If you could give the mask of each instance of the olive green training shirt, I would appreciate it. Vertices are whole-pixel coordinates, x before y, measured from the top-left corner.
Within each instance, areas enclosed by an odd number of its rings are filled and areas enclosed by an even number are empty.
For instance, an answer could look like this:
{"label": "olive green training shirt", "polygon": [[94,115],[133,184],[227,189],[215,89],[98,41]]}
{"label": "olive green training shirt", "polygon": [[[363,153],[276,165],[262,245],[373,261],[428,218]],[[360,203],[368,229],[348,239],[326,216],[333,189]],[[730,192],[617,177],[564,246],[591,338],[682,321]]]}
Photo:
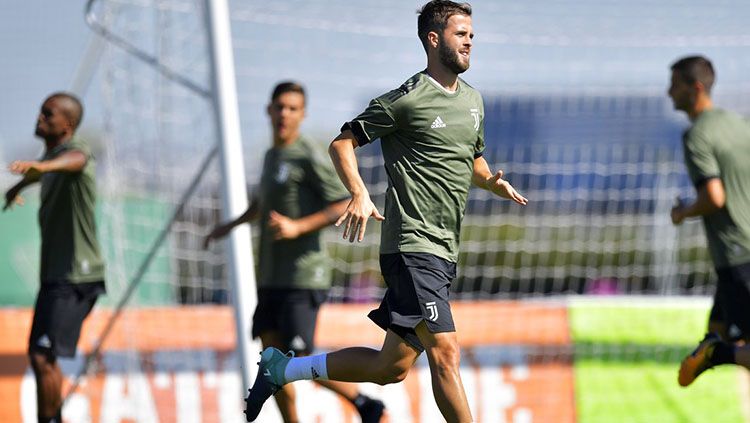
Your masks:
{"label": "olive green training shirt", "polygon": [[292,219],[297,219],[321,211],[331,203],[348,198],[348,193],[338,178],[330,160],[323,149],[302,136],[290,145],[269,149],[265,156],[260,183],[259,197],[261,218],[260,223],[261,236],[259,251],[258,287],[264,288],[328,289],[332,280],[330,260],[320,238],[320,231],[312,232],[291,240],[274,240],[274,233],[268,226],[269,215],[272,210]]}
{"label": "olive green training shirt", "polygon": [[685,160],[690,178],[697,188],[712,178],[721,178],[726,194],[725,207],[714,213],[703,217],[710,253],[716,268],[722,268],[750,263],[750,123],[742,117],[734,113],[720,109],[711,109],[700,114],[683,138]]}
{"label": "olive green training shirt", "polygon": [[425,72],[419,72],[398,88],[372,100],[366,110],[341,128],[351,130],[361,146],[380,138],[388,180],[380,254],[403,252],[429,253],[457,263],[460,230],[473,174],[474,160],[482,155],[484,148],[484,108],[482,98],[478,91],[459,78],[457,90],[450,93]]}
{"label": "olive green training shirt", "polygon": [[52,281],[68,281],[74,283],[104,281],[104,263],[101,257],[95,222],[96,189],[95,182],[95,163],[88,146],[78,138],[74,138],[45,153],[43,160],[50,160],[70,151],[79,151],[86,155],[87,163],[80,172],[54,172],[46,173],[41,176],[41,203],[38,214],[42,242],[41,251],[41,283]]}

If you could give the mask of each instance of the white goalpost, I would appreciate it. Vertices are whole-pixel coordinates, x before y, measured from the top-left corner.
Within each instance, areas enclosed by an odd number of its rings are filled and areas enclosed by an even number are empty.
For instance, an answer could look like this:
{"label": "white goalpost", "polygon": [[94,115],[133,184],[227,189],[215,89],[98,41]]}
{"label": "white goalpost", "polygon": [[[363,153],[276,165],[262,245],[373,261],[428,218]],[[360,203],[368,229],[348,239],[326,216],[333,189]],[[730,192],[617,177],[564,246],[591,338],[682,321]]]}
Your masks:
{"label": "white goalpost", "polygon": [[[211,62],[214,108],[216,115],[216,128],[219,138],[224,198],[221,217],[224,221],[235,218],[245,212],[248,206],[243,157],[243,151],[235,79],[233,54],[228,5],[226,0],[205,0],[205,6]],[[252,249],[250,243],[250,225],[241,225],[230,234],[226,251],[229,283],[232,288],[238,352],[240,357],[243,393],[249,389],[254,375],[253,356],[259,352],[250,337],[250,318],[257,302],[255,286],[255,269]]]}

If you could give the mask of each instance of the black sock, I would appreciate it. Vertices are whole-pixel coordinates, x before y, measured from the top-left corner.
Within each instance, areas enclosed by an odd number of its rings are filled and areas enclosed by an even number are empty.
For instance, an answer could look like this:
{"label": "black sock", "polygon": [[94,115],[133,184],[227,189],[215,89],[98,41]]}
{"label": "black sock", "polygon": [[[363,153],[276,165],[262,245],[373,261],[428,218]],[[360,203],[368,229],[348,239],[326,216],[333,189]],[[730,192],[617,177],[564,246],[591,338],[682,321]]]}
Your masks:
{"label": "black sock", "polygon": [[714,348],[710,358],[711,363],[715,365],[726,364],[735,364],[735,348],[733,345],[723,342],[719,342],[714,345]]}
{"label": "black sock", "polygon": [[62,423],[61,411],[58,411],[56,415],[52,417],[46,417],[38,416],[38,422],[41,423]]}
{"label": "black sock", "polygon": [[358,409],[360,408],[367,403],[370,398],[364,395],[360,394],[358,394],[353,400],[351,400],[352,404]]}

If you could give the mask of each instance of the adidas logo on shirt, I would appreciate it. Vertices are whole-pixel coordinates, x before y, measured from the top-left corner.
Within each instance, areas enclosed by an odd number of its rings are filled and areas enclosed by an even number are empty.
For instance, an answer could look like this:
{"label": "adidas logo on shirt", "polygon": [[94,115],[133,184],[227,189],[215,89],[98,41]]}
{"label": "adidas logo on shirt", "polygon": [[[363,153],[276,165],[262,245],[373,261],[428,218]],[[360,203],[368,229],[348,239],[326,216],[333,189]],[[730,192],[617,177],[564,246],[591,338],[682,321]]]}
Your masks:
{"label": "adidas logo on shirt", "polygon": [[37,341],[37,345],[44,348],[49,348],[52,346],[50,338],[45,334],[43,334]]}
{"label": "adidas logo on shirt", "polygon": [[433,129],[438,128],[442,128],[446,127],[446,125],[439,115],[433,122],[431,125],[432,130]]}

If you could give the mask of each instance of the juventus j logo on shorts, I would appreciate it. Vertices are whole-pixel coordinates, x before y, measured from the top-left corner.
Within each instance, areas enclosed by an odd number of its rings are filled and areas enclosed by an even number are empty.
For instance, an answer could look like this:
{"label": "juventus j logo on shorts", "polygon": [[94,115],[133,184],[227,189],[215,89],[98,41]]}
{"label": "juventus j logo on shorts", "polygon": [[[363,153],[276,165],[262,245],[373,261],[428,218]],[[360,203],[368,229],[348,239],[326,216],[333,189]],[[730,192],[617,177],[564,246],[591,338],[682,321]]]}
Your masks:
{"label": "juventus j logo on shorts", "polygon": [[436,321],[437,320],[439,315],[437,307],[436,302],[432,301],[434,302],[430,302],[424,303],[428,311],[429,309],[430,315],[428,319],[432,321]]}

